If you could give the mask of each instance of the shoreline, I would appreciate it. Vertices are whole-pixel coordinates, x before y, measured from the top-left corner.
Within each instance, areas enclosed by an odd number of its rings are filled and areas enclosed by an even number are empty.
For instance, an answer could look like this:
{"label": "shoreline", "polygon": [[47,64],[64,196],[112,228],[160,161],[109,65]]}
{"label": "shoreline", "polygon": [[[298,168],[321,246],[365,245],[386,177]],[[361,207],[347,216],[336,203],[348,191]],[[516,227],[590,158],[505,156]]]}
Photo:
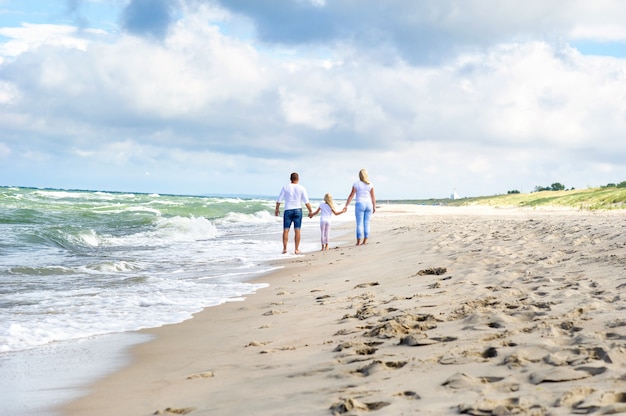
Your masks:
{"label": "shoreline", "polygon": [[382,409],[380,414],[411,414],[417,412],[457,415],[461,409],[470,414],[495,414],[503,409],[540,414],[548,408],[553,414],[568,414],[585,406],[625,408],[626,303],[618,294],[626,285],[624,251],[626,247],[625,212],[566,212],[382,205],[373,218],[371,242],[361,248],[348,244],[273,262],[286,267],[252,280],[271,284],[243,300],[205,309],[189,321],[138,332],[156,337],[131,349],[132,363],[92,385],[90,394],[61,407],[62,415],[237,414],[354,414]]}
{"label": "shoreline", "polygon": [[49,415],[57,415],[55,408],[84,396],[92,385],[100,379],[130,364],[129,349],[133,346],[149,340],[150,336],[133,332],[125,332],[102,335],[93,337],[53,343],[28,350],[0,354],[0,402],[4,413],[12,416]]}

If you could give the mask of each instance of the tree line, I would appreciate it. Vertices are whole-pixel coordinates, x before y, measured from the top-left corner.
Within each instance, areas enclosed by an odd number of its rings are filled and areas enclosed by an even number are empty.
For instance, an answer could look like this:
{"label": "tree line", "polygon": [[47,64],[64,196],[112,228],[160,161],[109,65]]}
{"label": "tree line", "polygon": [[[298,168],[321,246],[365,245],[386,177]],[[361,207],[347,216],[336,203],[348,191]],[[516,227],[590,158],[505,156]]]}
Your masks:
{"label": "tree line", "polygon": [[[565,186],[559,182],[555,182],[548,186],[535,186],[534,191],[532,192],[551,191],[557,191],[566,190]],[[609,183],[606,185],[600,187],[602,188],[626,188],[626,180],[616,184],[614,183]],[[511,190],[506,193],[509,194],[518,194],[521,192],[518,190]],[[574,190],[575,188],[573,187],[568,190]]]}

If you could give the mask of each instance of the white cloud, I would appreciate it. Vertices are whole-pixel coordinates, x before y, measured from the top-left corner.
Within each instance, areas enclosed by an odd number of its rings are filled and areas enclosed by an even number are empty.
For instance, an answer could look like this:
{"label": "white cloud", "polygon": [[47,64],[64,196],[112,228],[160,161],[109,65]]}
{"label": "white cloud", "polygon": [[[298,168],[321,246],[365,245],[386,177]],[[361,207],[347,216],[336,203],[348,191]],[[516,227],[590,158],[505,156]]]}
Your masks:
{"label": "white cloud", "polygon": [[579,40],[612,41],[626,41],[626,29],[623,25],[615,23],[616,24],[596,25],[582,25],[574,26],[570,32],[569,37],[574,40]]}
{"label": "white cloud", "polygon": [[84,35],[102,35],[105,33],[100,30],[85,30],[84,32],[74,26],[47,24],[34,24],[24,23],[19,27],[8,27],[0,28],[0,35],[5,36],[11,40],[0,44],[0,55],[8,57],[15,57],[27,51],[36,49],[43,46],[75,48],[81,50],[85,50],[89,41]]}
{"label": "white cloud", "polygon": [[[0,105],[4,105],[13,103],[19,96],[19,92],[17,88],[12,84],[8,82],[4,82],[0,81]],[[0,64],[1,66],[1,61]]]}
{"label": "white cloud", "polygon": [[280,88],[279,91],[281,99],[281,108],[287,122],[294,124],[298,124],[318,130],[325,130],[331,128],[334,124],[332,116],[332,109],[330,105],[323,101],[318,101],[309,96],[301,95],[289,92],[284,88]]}

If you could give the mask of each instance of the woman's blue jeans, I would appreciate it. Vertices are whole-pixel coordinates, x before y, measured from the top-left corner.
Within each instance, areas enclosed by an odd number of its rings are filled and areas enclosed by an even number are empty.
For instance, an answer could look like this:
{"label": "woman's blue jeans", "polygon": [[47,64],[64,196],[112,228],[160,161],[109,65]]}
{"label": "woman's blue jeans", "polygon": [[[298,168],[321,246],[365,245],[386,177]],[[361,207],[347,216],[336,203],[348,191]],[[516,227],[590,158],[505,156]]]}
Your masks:
{"label": "woman's blue jeans", "polygon": [[359,239],[368,238],[370,228],[369,224],[371,215],[373,211],[373,207],[371,202],[356,202],[355,207],[356,229],[356,238]]}

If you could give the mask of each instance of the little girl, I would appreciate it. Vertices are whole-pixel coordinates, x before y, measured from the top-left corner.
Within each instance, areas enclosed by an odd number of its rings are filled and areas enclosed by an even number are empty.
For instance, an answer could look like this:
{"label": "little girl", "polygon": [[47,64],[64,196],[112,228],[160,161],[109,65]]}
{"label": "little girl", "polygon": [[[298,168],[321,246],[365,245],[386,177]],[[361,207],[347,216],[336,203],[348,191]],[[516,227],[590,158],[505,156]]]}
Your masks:
{"label": "little girl", "polygon": [[321,240],[322,251],[328,250],[328,244],[330,229],[331,220],[332,214],[339,215],[346,211],[337,211],[335,210],[332,197],[330,193],[326,193],[324,197],[324,202],[320,204],[320,205],[316,211],[312,212],[309,216],[311,218],[321,212],[320,220]]}

